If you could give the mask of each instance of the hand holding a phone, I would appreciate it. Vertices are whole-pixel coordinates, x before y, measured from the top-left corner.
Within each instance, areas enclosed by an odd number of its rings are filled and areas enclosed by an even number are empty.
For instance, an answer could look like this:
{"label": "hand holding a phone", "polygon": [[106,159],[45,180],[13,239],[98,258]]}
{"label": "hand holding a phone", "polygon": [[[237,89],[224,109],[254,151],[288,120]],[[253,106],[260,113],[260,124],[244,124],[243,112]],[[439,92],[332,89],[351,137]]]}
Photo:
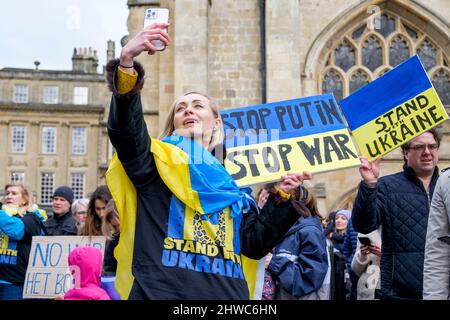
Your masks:
{"label": "hand holding a phone", "polygon": [[[134,36],[123,48],[121,52],[120,60],[120,64],[124,66],[133,66],[133,59],[144,51],[148,51],[148,54],[152,55],[156,53],[157,50],[152,42],[152,41],[156,40],[160,40],[167,46],[170,42],[170,38],[166,30],[170,24],[161,22],[159,23],[155,23],[145,27]],[[131,74],[134,69],[130,68]]]}
{"label": "hand holding a phone", "polygon": [[371,253],[379,257],[381,257],[381,248],[377,245],[373,243],[372,242],[369,248]]}
{"label": "hand holding a phone", "polygon": [[361,253],[365,256],[369,255],[371,253],[370,249],[370,245],[362,244],[361,243],[360,249]]}

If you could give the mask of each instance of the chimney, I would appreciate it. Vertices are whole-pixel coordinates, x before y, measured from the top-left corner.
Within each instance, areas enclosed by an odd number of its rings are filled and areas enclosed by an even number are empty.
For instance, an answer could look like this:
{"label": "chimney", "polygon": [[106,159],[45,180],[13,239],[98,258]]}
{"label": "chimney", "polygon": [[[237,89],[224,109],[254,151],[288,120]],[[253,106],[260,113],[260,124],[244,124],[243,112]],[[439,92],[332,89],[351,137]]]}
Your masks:
{"label": "chimney", "polygon": [[85,73],[97,73],[98,61],[97,52],[90,47],[88,48],[74,48],[73,56],[72,57],[73,66],[72,70]]}
{"label": "chimney", "polygon": [[115,45],[114,41],[108,40],[107,43],[107,53],[106,51],[107,56],[106,63],[107,63],[111,60],[115,59]]}
{"label": "chimney", "polygon": [[39,61],[34,61],[35,69],[35,71],[38,71],[39,69],[38,70],[40,63]]}

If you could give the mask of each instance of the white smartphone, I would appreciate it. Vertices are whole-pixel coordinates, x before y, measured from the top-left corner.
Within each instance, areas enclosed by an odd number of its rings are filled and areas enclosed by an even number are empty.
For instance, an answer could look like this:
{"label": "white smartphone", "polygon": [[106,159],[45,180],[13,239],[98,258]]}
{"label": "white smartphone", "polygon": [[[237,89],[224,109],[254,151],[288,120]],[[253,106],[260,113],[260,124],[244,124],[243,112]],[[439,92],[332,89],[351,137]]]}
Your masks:
{"label": "white smartphone", "polygon": [[[146,9],[145,13],[144,22],[144,27],[145,27],[154,23],[168,23],[169,19],[169,10],[166,8],[148,8],[150,9]],[[161,51],[165,49],[165,43],[159,40],[153,40],[152,43],[157,51]],[[166,31],[167,33],[167,29],[166,27]]]}

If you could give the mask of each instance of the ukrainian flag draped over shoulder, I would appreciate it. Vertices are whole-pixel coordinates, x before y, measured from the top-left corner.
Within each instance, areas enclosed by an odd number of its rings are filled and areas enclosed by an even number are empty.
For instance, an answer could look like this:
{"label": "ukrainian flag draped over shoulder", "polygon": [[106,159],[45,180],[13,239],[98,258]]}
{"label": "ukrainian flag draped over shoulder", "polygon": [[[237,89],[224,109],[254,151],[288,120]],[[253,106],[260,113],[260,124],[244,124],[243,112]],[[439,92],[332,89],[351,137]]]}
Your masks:
{"label": "ukrainian flag draped over shoulder", "polygon": [[[187,206],[202,214],[219,212],[228,207],[232,218],[250,210],[251,206],[257,208],[255,200],[251,196],[248,189],[240,189],[230,175],[215,157],[209,152],[191,139],[180,136],[166,137],[163,141],[152,139],[151,148],[159,175],[166,185],[177,198]],[[115,153],[110,163],[106,176],[107,183],[118,208],[121,224],[121,233],[120,240],[115,252],[118,263],[116,278],[116,289],[123,299],[127,299],[130,292],[134,279],[131,272],[133,253],[129,248],[134,248],[134,239],[136,219],[136,190],[126,174],[124,169]],[[261,274],[261,264],[254,260],[243,257],[243,269],[246,280],[249,287],[250,297],[254,296],[257,274]]]}

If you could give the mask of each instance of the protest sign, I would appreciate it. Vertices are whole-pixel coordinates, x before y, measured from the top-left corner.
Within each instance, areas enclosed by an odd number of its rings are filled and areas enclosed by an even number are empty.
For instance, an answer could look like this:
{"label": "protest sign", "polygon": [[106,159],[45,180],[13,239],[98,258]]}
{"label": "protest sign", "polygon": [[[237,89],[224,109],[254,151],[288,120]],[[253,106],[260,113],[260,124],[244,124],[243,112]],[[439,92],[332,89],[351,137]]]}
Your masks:
{"label": "protest sign", "polygon": [[289,172],[297,172],[308,171],[312,173],[322,172],[355,166],[359,165],[358,154],[347,129],[334,97],[330,94],[296,99],[222,111],[221,115],[223,120],[225,132],[225,146],[227,150],[227,155],[224,165],[239,186],[245,186],[279,180],[282,174]]}
{"label": "protest sign", "polygon": [[340,102],[341,108],[361,153],[371,161],[387,153],[415,137],[448,119],[448,116],[418,56],[414,56],[371,83],[367,85]]}
{"label": "protest sign", "polygon": [[24,284],[23,295],[24,298],[53,298],[58,295],[63,295],[73,287],[73,279],[68,263],[68,257],[71,250],[79,246],[90,246],[98,248],[103,254],[105,246],[105,237],[101,236],[33,236],[28,266]]}

